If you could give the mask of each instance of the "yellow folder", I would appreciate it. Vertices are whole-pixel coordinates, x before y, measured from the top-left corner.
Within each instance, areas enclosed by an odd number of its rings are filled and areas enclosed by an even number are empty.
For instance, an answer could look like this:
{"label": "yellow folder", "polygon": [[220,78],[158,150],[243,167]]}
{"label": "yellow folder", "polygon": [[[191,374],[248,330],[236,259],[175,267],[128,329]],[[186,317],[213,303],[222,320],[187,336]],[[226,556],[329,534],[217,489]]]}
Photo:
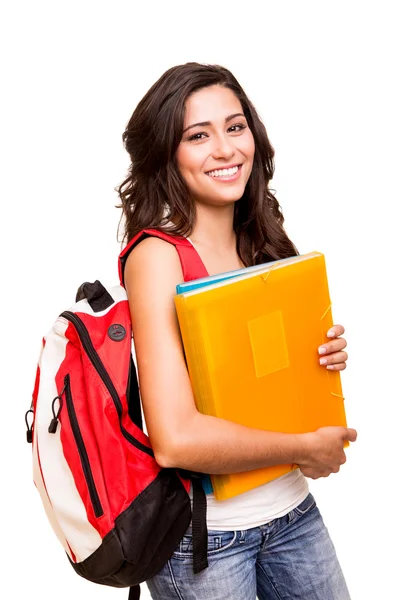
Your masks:
{"label": "yellow folder", "polygon": [[[238,277],[233,277],[176,295],[175,302],[190,378],[197,407],[200,412],[219,417],[250,427],[281,432],[309,432],[323,426],[334,425],[346,426],[346,420],[340,373],[328,370],[319,364],[318,346],[327,341],[326,333],[333,323],[324,254],[313,252],[239,271]],[[211,476],[215,498],[226,499],[249,490],[290,471],[296,465],[279,465],[240,473]]]}

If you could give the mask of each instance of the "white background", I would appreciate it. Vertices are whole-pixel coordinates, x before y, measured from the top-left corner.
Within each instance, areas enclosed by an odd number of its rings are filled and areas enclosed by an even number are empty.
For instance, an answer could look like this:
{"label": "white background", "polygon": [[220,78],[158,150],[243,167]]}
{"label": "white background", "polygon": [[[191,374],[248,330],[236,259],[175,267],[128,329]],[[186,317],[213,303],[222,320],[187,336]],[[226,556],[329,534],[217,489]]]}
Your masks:
{"label": "white background", "polygon": [[117,257],[120,247],[115,237],[120,213],[114,206],[119,201],[113,188],[123,180],[128,164],[120,136],[137,102],[166,68],[189,61],[219,63],[231,69],[259,110],[276,151],[276,174],[272,183],[284,211],[287,232],[302,254],[316,250],[325,253],[335,322],[345,324],[349,355],[348,368],[342,375],[349,424],[359,430],[359,440],[347,450],[348,460],[338,475],[311,483],[340,558],[354,600],[398,599],[399,526],[397,486],[399,442],[398,278],[399,124],[399,41],[395,2],[314,1],[166,2],[40,1],[15,1],[3,6],[1,18],[2,94],[1,125],[1,393],[1,550],[2,584],[11,586],[4,597],[66,600],[72,597],[98,600],[128,597],[126,591],[89,584],[74,573],[48,523],[31,478],[30,447],[25,443],[24,412],[29,408],[40,341],[58,315],[73,302],[76,288],[84,281],[98,278],[109,284],[117,283]]}

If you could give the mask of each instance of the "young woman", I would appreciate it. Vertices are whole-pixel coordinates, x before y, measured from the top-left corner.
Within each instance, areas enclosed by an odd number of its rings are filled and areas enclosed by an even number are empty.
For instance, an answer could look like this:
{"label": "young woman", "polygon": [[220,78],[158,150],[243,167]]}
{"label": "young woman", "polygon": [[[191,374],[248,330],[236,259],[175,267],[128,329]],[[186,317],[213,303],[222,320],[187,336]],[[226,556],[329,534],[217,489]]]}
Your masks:
{"label": "young woman", "polygon": [[[277,464],[296,463],[299,468],[267,484],[228,500],[217,502],[211,493],[207,498],[208,551],[209,567],[197,575],[193,575],[191,532],[190,528],[167,564],[147,583],[153,599],[210,600],[292,599],[312,600],[347,600],[349,595],[334,549],[313,497],[309,492],[306,477],[314,479],[336,473],[346,459],[343,447],[345,440],[356,441],[356,430],[339,427],[327,427],[305,434],[287,434],[253,429],[197,412],[186,367],[174,303],[176,285],[184,280],[181,265],[174,245],[155,237],[147,237],[134,248],[126,262],[125,280],[130,306],[145,421],[157,462],[162,466],[206,473],[233,473]],[[123,137],[131,162],[129,174],[119,189],[125,221],[125,240],[129,240],[143,229],[155,228],[176,236],[188,236],[210,275],[299,254],[284,230],[280,206],[268,187],[273,174],[273,150],[264,127],[253,106],[232,74],[223,67],[190,63],[169,69],[152,87],[139,103],[128,124]],[[327,334],[327,340],[320,349],[315,348],[315,361],[324,360],[321,369],[344,370],[347,358],[343,325],[335,325]]]}

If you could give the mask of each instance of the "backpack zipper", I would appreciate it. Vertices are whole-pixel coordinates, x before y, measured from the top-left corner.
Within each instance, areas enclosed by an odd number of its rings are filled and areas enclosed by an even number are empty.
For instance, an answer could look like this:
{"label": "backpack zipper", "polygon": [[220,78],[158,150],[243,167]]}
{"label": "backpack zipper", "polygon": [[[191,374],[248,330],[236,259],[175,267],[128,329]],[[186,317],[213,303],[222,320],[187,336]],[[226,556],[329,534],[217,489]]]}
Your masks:
{"label": "backpack zipper", "polygon": [[72,312],[68,311],[64,311],[60,316],[65,318],[73,324],[78,334],[84,349],[100,377],[108,390],[113,401],[118,414],[120,428],[123,435],[130,443],[140,450],[152,457],[155,457],[152,449],[143,444],[134,438],[123,426],[121,421],[123,412],[122,405],[119,395],[106,369],[94,347],[87,329],[82,320]]}
{"label": "backpack zipper", "polygon": [[104,513],[98,493],[95,484],[87,452],[79,425],[72,397],[70,386],[70,376],[67,374],[64,379],[65,388],[64,388],[67,410],[72,430],[79,454],[84,475],[93,507],[95,515],[97,518],[101,517]]}

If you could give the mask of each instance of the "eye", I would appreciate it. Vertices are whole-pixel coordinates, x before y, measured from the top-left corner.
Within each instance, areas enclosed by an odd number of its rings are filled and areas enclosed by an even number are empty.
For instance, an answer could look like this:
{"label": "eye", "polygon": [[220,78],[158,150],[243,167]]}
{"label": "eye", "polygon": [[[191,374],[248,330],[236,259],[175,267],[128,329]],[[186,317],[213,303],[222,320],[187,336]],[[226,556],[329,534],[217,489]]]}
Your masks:
{"label": "eye", "polygon": [[194,134],[188,138],[188,141],[197,141],[203,139],[202,136],[207,136],[207,134],[203,132],[199,133]]}
{"label": "eye", "polygon": [[239,123],[234,125],[233,124],[230,128],[229,126],[228,132],[232,132],[235,133],[239,132],[243,130],[248,126],[242,123]]}

